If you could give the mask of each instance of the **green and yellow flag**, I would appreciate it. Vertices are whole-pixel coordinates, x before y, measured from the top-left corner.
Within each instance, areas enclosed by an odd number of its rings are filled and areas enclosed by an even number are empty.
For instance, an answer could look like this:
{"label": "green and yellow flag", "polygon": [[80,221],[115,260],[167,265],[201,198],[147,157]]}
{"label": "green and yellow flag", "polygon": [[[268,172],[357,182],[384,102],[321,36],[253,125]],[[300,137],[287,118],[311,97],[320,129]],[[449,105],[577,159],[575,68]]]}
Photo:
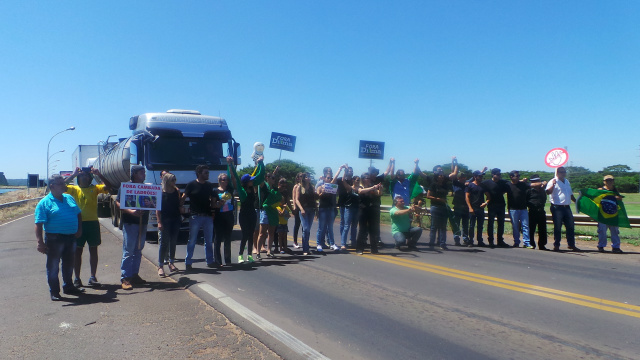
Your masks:
{"label": "green and yellow flag", "polygon": [[611,191],[586,188],[580,190],[580,195],[577,202],[578,211],[587,215],[593,219],[601,223],[612,226],[631,228],[629,221],[623,202],[616,199],[616,193]]}

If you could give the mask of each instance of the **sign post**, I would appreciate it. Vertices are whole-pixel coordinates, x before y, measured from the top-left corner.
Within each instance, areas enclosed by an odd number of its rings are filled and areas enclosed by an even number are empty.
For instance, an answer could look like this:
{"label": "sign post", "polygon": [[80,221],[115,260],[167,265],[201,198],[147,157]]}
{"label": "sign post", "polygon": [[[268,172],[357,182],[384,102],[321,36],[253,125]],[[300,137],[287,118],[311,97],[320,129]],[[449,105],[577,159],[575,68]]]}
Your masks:
{"label": "sign post", "polygon": [[569,158],[569,155],[566,149],[562,148],[554,148],[548,152],[545,156],[545,164],[550,167],[555,168],[561,167],[567,163]]}

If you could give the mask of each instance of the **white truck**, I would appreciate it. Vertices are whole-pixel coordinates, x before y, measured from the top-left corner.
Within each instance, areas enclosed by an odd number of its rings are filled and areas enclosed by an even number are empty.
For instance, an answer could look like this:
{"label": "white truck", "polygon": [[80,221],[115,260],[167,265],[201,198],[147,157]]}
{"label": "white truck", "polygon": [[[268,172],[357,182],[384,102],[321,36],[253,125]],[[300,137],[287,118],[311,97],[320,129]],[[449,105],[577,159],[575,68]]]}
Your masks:
{"label": "white truck", "polygon": [[[120,183],[130,181],[130,167],[136,164],[143,165],[146,169],[145,183],[161,184],[160,171],[166,170],[174,174],[177,179],[176,185],[183,191],[187,183],[195,179],[195,168],[199,165],[207,165],[210,169],[210,181],[216,185],[219,173],[226,172],[227,167],[226,156],[232,156],[236,164],[240,164],[240,145],[233,138],[224,118],[202,115],[198,111],[173,109],[163,113],[147,113],[129,118],[129,127],[133,135],[116,143],[109,143],[102,145],[93,166],[99,169],[103,176],[116,187],[120,187]],[[101,199],[101,206],[103,215],[107,206],[114,226],[119,226],[120,211],[115,207],[117,188],[111,195]],[[157,224],[155,212],[151,210],[147,231],[157,233]]]}

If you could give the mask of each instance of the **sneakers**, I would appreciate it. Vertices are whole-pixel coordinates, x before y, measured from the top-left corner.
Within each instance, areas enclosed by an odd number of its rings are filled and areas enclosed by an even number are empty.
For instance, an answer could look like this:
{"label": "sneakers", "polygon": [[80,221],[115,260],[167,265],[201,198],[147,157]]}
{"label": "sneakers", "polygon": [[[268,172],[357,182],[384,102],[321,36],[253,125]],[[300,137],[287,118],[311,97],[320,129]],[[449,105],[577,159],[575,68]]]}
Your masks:
{"label": "sneakers", "polygon": [[619,248],[612,248],[612,253],[625,253]]}
{"label": "sneakers", "polygon": [[600,253],[604,253],[605,252],[604,247],[597,247],[597,248]]}
{"label": "sneakers", "polygon": [[534,249],[534,247],[530,245],[526,245],[522,248],[530,249]]}
{"label": "sneakers", "polygon": [[185,266],[185,270],[187,271],[191,271],[192,269],[192,265],[190,264],[186,264]]}
{"label": "sneakers", "polygon": [[91,276],[88,281],[88,286],[95,287],[100,287],[101,285],[98,281],[96,277],[95,276]]}
{"label": "sneakers", "polygon": [[252,256],[250,255],[248,255],[247,258],[247,262],[252,263],[254,262],[254,260]]}
{"label": "sneakers", "polygon": [[80,279],[79,278],[75,278],[75,280],[74,280],[73,284],[76,288],[80,288],[84,286],[83,285]]}
{"label": "sneakers", "polygon": [[300,247],[297,242],[294,242],[294,245],[293,245],[295,249],[299,249]]}
{"label": "sneakers", "polygon": [[132,284],[130,282],[127,278],[121,280],[121,285],[123,290],[132,290],[133,288]]}
{"label": "sneakers", "polygon": [[448,250],[448,246],[445,244],[441,244],[440,246],[441,250]]}
{"label": "sneakers", "polygon": [[238,263],[244,263],[244,260],[243,255],[239,255],[238,258]]}
{"label": "sneakers", "polygon": [[361,250],[357,250],[356,253],[358,255],[363,255],[363,251]]}
{"label": "sneakers", "polygon": [[320,252],[324,251],[323,250],[323,249],[322,245],[318,245],[317,247],[317,251]]}
{"label": "sneakers", "polygon": [[341,249],[336,245],[335,244],[331,246],[331,249],[335,251],[337,251]]}

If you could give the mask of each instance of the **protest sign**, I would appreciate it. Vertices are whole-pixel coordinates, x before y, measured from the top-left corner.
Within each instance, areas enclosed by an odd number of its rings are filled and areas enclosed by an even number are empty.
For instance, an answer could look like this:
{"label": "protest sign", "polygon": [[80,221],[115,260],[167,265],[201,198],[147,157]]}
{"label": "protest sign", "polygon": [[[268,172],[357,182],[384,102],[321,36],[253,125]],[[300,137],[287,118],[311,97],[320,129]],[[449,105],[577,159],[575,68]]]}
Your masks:
{"label": "protest sign", "polygon": [[127,182],[121,184],[120,194],[120,205],[121,209],[152,210],[161,210],[162,190],[161,185],[144,184]]}
{"label": "protest sign", "polygon": [[375,159],[380,160],[384,159],[384,147],[385,143],[383,142],[372,141],[360,140],[359,153],[359,158],[371,159]]}
{"label": "protest sign", "polygon": [[567,163],[569,158],[569,155],[566,149],[560,148],[554,148],[547,153],[545,157],[545,164],[550,167],[555,168],[561,167]]}
{"label": "protest sign", "polygon": [[295,148],[296,137],[294,136],[280,133],[272,132],[271,137],[270,144],[270,148],[272,148],[284,150],[294,152]]}
{"label": "protest sign", "polygon": [[324,183],[323,186],[323,192],[326,193],[333,194],[337,194],[338,186],[337,184],[328,183]]}

